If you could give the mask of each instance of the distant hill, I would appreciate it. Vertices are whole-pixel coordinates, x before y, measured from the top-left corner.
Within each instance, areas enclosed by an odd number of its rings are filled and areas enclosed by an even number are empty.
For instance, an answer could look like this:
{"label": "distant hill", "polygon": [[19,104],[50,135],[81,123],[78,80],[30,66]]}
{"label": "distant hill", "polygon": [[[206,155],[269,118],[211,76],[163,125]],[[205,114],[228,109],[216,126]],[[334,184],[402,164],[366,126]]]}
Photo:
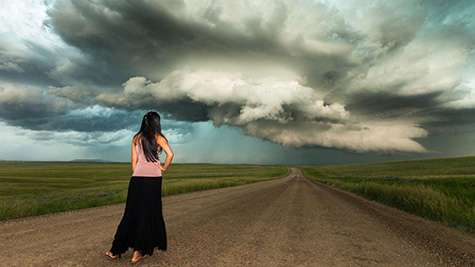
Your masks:
{"label": "distant hill", "polygon": [[70,162],[112,162],[112,161],[101,159],[73,159],[75,160],[70,160]]}

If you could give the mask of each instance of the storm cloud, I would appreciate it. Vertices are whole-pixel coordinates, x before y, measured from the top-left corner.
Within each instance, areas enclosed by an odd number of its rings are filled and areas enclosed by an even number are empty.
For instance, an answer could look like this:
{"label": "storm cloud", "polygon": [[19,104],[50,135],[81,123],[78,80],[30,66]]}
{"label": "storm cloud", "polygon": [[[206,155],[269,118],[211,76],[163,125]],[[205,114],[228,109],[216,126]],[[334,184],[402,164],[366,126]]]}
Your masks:
{"label": "storm cloud", "polygon": [[[472,129],[475,106],[475,54],[475,25],[468,15],[475,10],[475,5],[466,0],[447,6],[448,1],[313,1],[117,1],[101,0],[85,1],[58,0],[46,2],[39,25],[45,37],[37,42],[26,35],[0,39],[0,118],[11,124],[34,130],[71,130],[85,133],[97,131],[112,132],[133,127],[144,110],[155,109],[163,113],[167,119],[178,123],[212,121],[215,126],[229,125],[241,128],[245,134],[291,147],[317,146],[363,152],[424,152],[430,150],[417,141],[434,133],[444,133],[456,126],[462,129]],[[177,123],[178,133],[184,135],[189,128]],[[6,22],[6,29],[0,35],[9,35]]]}

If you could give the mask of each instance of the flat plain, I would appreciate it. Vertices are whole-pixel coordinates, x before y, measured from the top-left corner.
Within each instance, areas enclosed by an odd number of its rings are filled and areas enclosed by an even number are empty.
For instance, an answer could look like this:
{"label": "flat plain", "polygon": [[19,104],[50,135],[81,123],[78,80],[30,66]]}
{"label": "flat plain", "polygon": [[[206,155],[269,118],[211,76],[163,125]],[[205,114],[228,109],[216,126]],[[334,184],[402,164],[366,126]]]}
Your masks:
{"label": "flat plain", "polygon": [[358,194],[367,198],[432,220],[441,222],[449,226],[471,233],[475,233],[475,157],[459,157],[455,158],[445,158],[421,160],[398,161],[368,164],[357,164],[314,166],[302,166],[306,176],[310,177],[313,181],[327,184]]}
{"label": "flat plain", "polygon": [[[14,218],[37,215],[124,202],[126,198],[127,190],[132,171],[129,163],[57,162],[37,162],[3,161],[0,164],[0,221]],[[288,173],[288,168],[284,166],[258,165],[200,164],[174,164],[163,176],[163,196],[187,192],[238,185],[262,181],[284,176]]]}

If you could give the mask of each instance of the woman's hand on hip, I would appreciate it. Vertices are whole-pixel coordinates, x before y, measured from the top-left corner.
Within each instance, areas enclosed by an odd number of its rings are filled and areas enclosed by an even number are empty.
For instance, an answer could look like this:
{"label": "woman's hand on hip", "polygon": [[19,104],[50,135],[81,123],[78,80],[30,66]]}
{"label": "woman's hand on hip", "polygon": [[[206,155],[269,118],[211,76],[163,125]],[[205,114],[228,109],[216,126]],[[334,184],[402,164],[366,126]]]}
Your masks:
{"label": "woman's hand on hip", "polygon": [[166,170],[166,168],[161,165],[159,167],[162,172],[165,172]]}

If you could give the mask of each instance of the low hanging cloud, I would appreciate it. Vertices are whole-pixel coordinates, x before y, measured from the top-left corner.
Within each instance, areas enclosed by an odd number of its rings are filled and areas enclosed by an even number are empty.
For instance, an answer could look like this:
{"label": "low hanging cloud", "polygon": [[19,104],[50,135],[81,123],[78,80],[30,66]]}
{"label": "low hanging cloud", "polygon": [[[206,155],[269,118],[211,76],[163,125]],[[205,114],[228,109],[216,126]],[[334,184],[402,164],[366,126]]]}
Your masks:
{"label": "low hanging cloud", "polygon": [[[32,90],[14,92],[10,89],[0,90],[0,106],[9,110],[0,112],[0,117],[12,124],[34,129],[72,129],[84,132],[97,130],[102,118],[114,118],[110,127],[98,130],[117,131],[135,123],[134,116],[146,109],[158,109],[167,119],[184,122],[211,121],[217,126],[225,124],[239,127],[247,134],[288,146],[318,146],[357,151],[396,151],[419,152],[428,151],[417,141],[435,132],[442,133],[447,129],[472,127],[474,114],[475,26],[468,18],[475,10],[475,5],[470,1],[462,1],[444,9],[432,1],[361,1],[353,0],[313,1],[298,0],[226,1],[185,0],[181,1],[85,1],[58,0],[46,3],[40,23],[43,39],[36,41],[27,34],[0,39],[0,79],[14,83],[16,88],[36,88]],[[40,110],[37,114],[49,120],[28,121],[25,103]],[[185,136],[186,127],[177,126],[178,131]],[[38,94],[41,90],[41,97],[28,97],[24,94]],[[97,116],[87,117],[92,109]],[[108,116],[106,110],[114,110],[113,115]]]}
{"label": "low hanging cloud", "polygon": [[66,98],[61,98],[46,94],[40,89],[33,87],[20,87],[14,84],[0,83],[0,117],[5,120],[10,121],[20,120],[26,118],[34,120],[35,119],[39,119],[57,115],[65,114],[68,110],[79,106]]}
{"label": "low hanging cloud", "polygon": [[184,71],[176,71],[155,84],[143,77],[134,77],[125,82],[122,94],[99,94],[96,99],[108,105],[127,105],[133,99],[144,99],[144,97],[153,97],[155,101],[165,103],[169,102],[190,101],[202,103],[209,107],[218,107],[228,104],[240,107],[239,113],[225,119],[238,125],[261,119],[273,120],[284,123],[289,120],[293,120],[297,116],[307,119],[319,118],[333,120],[344,120],[350,115],[340,103],[324,103],[322,94],[315,90],[301,85],[298,80],[283,80],[275,77],[255,78],[246,77],[240,73],[234,73],[211,71],[188,72]]}
{"label": "low hanging cloud", "polygon": [[364,152],[374,151],[391,152],[395,151],[418,152],[423,152],[427,150],[424,147],[412,139],[427,137],[427,131],[419,127],[414,123],[403,121],[376,121],[356,123],[337,124],[317,122],[294,122],[283,126],[264,122],[254,122],[244,126],[249,134],[263,138],[286,145],[299,146],[312,145]]}
{"label": "low hanging cloud", "polygon": [[[391,151],[395,150],[421,152],[425,149],[412,139],[426,136],[427,132],[413,123],[406,121],[360,121],[352,119],[349,111],[341,103],[325,103],[322,92],[301,85],[298,76],[291,80],[272,77],[259,78],[249,77],[239,73],[200,71],[192,72],[180,70],[172,73],[159,82],[152,82],[143,77],[134,77],[124,83],[122,92],[96,95],[96,100],[104,105],[120,107],[142,106],[142,102],[154,101],[159,109],[162,104],[186,102],[193,102],[205,105],[207,112],[205,120],[211,120],[216,125],[227,124],[243,128],[247,134],[269,140],[283,145],[296,147],[314,145],[359,151]],[[174,110],[167,111],[173,115]],[[177,104],[174,109],[179,109]]]}
{"label": "low hanging cloud", "polygon": [[[76,141],[66,141],[70,143],[88,145],[96,143],[112,143],[133,131],[137,131],[145,110],[129,111],[100,105],[89,102],[81,103],[80,99],[86,100],[94,94],[90,93],[78,94],[79,90],[68,87],[62,88],[52,87],[45,91],[35,87],[20,87],[14,84],[0,84],[0,117],[10,125],[30,130],[27,135],[37,140],[66,140],[69,136]],[[165,120],[164,124],[168,126],[164,129],[174,143],[182,143],[189,139],[193,131],[193,127],[182,122]]]}

